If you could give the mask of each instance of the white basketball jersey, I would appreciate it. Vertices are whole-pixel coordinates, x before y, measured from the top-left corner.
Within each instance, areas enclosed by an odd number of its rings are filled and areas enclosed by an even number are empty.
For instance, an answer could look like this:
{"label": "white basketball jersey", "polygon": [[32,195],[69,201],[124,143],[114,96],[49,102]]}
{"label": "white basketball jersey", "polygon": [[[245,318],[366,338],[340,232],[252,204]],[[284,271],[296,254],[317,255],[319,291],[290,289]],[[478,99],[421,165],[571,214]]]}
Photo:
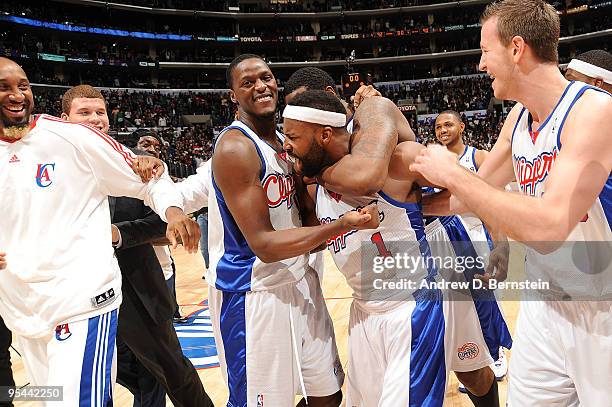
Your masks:
{"label": "white basketball jersey", "polygon": [[380,302],[394,301],[399,294],[403,298],[420,287],[381,291],[376,289],[375,280],[384,276],[373,271],[372,258],[401,255],[418,261],[416,267],[408,266],[409,270],[396,270],[392,280],[398,281],[403,274],[408,271],[407,278],[418,283],[429,275],[433,276],[436,272],[433,267],[428,268],[427,260],[430,256],[430,248],[425,236],[423,219],[420,205],[416,203],[400,203],[381,192],[371,197],[362,197],[358,198],[337,194],[317,185],[316,202],[316,216],[322,224],[331,223],[348,212],[372,203],[377,203],[380,217],[380,227],[375,230],[352,230],[328,239],[327,246],[338,268],[344,275],[349,285],[353,290],[353,296],[367,308],[374,306],[379,307]]}
{"label": "white basketball jersey", "polygon": [[[570,234],[565,245],[551,254],[543,255],[528,247],[526,258],[526,273],[532,278],[545,278],[551,282],[551,289],[563,297],[612,297],[612,264],[610,257],[612,250],[612,233],[610,225],[612,218],[612,179],[610,176],[600,194],[582,220]],[[521,192],[529,196],[540,197],[545,193],[547,177],[562,147],[560,139],[565,121],[575,102],[588,90],[606,93],[602,90],[580,82],[571,82],[566,88],[556,107],[536,131],[532,131],[532,116],[523,106],[512,135],[512,157],[517,181]]]}
{"label": "white basketball jersey", "polygon": [[[477,150],[475,147],[466,145],[463,153],[460,157],[458,162],[460,166],[464,167],[470,171],[475,173],[478,171],[478,167],[476,163],[475,154]],[[482,221],[476,216],[472,213],[467,213],[460,216],[464,222],[468,231],[469,232],[475,228],[479,228],[483,226]],[[481,233],[476,236],[472,236],[480,240],[485,233]]]}
{"label": "white basketball jersey", "polygon": [[[218,289],[223,291],[238,292],[266,290],[275,287],[300,280],[304,275],[308,262],[307,256],[303,255],[272,263],[265,263],[254,254],[236,223],[216,182],[214,172],[212,172],[212,189],[209,195],[209,242],[210,264],[208,279]],[[302,226],[296,200],[292,164],[288,162],[285,152],[279,153],[253,132],[250,128],[240,121],[235,121],[223,130],[217,141],[224,137],[227,131],[233,129],[238,130],[254,143],[261,161],[260,181],[266,193],[270,219],[275,230],[283,230]],[[283,135],[276,133],[282,143]]]}
{"label": "white basketball jersey", "polygon": [[478,172],[478,167],[476,163],[475,154],[477,150],[475,147],[466,145],[463,153],[459,159],[459,165],[473,172]]}

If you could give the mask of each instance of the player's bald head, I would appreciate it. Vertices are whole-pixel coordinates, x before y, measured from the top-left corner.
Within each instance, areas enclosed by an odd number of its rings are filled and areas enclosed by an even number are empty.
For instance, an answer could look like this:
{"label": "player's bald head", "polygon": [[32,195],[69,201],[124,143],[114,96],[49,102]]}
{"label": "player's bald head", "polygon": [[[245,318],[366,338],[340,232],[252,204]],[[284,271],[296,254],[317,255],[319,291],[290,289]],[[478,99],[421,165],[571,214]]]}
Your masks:
{"label": "player's bald head", "polygon": [[0,57],[0,71],[9,70],[13,70],[18,72],[27,77],[24,70],[21,67],[21,66],[14,61],[5,57]]}

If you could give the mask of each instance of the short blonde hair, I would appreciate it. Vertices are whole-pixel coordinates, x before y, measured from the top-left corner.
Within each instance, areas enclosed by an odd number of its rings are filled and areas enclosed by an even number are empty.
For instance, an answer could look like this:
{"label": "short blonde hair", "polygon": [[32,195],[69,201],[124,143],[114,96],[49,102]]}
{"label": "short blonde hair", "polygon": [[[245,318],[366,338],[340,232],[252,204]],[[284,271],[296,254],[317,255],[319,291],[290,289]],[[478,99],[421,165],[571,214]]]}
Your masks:
{"label": "short blonde hair", "polygon": [[66,91],[62,97],[62,110],[64,114],[69,114],[71,107],[72,101],[77,98],[95,98],[103,100],[105,103],[105,100],[101,92],[93,87],[89,85],[79,85],[73,87]]}
{"label": "short blonde hair", "polygon": [[497,27],[501,43],[508,46],[514,36],[520,36],[533,50],[535,55],[544,62],[558,62],[558,45],[560,34],[560,20],[559,15],[553,6],[542,0],[504,0],[489,4],[484,11],[481,18],[482,23],[494,17],[498,18]]}

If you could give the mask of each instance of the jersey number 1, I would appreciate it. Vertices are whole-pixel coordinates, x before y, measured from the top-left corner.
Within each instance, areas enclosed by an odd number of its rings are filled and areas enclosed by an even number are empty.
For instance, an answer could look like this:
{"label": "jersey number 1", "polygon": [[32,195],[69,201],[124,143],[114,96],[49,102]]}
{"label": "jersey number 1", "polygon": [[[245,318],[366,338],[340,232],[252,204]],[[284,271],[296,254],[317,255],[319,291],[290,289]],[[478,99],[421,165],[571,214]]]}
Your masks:
{"label": "jersey number 1", "polygon": [[371,241],[377,248],[380,256],[383,257],[392,257],[392,255],[390,251],[386,248],[385,243],[380,232],[377,232],[372,235],[371,236]]}

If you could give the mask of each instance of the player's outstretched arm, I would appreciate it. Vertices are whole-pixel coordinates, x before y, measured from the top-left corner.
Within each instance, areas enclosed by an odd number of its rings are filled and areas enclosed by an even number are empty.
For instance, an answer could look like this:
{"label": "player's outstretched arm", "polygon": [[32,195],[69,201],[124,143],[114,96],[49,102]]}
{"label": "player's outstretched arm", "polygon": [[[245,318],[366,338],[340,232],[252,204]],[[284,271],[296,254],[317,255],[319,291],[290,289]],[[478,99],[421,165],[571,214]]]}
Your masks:
{"label": "player's outstretched arm", "polygon": [[181,182],[174,184],[183,198],[184,206],[185,213],[193,213],[205,207],[208,207],[208,200],[210,184],[210,179],[211,159],[202,166],[198,168],[196,174],[191,175]]}
{"label": "player's outstretched arm", "polygon": [[430,179],[445,186],[483,220],[512,238],[523,242],[543,253],[555,250],[583,218],[603,189],[612,171],[612,143],[608,142],[612,130],[612,124],[609,119],[612,114],[612,103],[609,95],[588,91],[576,103],[566,120],[561,136],[563,153],[558,156],[546,182],[546,193],[541,197],[531,197],[503,191],[493,187],[477,176],[460,170],[453,157],[438,146],[430,147],[416,159],[413,169],[420,171]]}
{"label": "player's outstretched arm", "polygon": [[[414,136],[405,119],[391,100],[381,97],[372,97],[362,101],[354,117],[354,129],[349,153],[332,166],[325,169],[317,180],[327,188],[340,193],[358,196],[369,195],[381,190],[387,177],[389,162],[394,149],[398,142],[398,123],[403,120],[410,133]],[[403,138],[409,138],[409,135],[403,134]]]}
{"label": "player's outstretched arm", "polygon": [[[302,227],[283,230],[274,230],[270,220],[266,194],[260,182],[261,162],[252,142],[244,137],[234,136],[228,132],[217,146],[212,161],[212,166],[214,181],[222,194],[223,199],[239,229],[245,237],[251,250],[264,262],[273,262],[293,257],[307,253],[331,237],[355,229],[365,229],[378,227],[378,212],[372,208],[359,212],[354,211],[329,224],[309,227]],[[290,204],[295,204],[293,195]]]}
{"label": "player's outstretched arm", "polygon": [[158,180],[153,180],[145,184],[141,180],[132,170],[132,163],[135,157],[133,153],[106,135],[92,130],[84,126],[78,126],[85,133],[72,139],[73,143],[78,143],[77,147],[81,152],[84,158],[88,162],[96,180],[101,193],[110,196],[126,196],[142,200],[160,216],[168,225],[166,234],[172,245],[176,247],[179,235],[186,250],[193,253],[197,250],[199,239],[199,229],[196,223],[185,215],[183,211],[183,201],[166,171]]}

